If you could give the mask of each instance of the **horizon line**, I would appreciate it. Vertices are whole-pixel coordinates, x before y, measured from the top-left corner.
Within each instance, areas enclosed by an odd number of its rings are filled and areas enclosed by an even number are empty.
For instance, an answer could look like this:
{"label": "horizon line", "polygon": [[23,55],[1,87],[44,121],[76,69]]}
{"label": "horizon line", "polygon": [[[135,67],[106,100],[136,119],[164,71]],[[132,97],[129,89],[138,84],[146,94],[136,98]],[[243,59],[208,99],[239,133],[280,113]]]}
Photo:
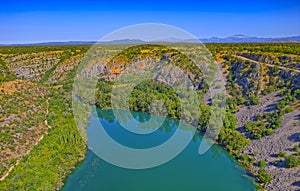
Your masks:
{"label": "horizon line", "polygon": [[[20,42],[4,43],[0,43],[0,46],[4,46],[23,45],[30,45],[41,44],[41,45],[49,43],[84,43],[88,44],[107,43],[117,41],[131,40],[132,41],[136,40],[137,41],[144,41],[145,43],[158,42],[169,42],[171,41],[166,41],[172,39],[182,41],[183,44],[185,42],[183,41],[192,40],[199,40],[199,43],[201,43],[201,40],[211,40],[215,39],[224,40],[232,37],[232,38],[236,36],[244,36],[246,40],[248,38],[267,39],[280,39],[289,38],[300,37],[300,33],[299,35],[294,35],[278,37],[267,37],[255,36],[251,36],[240,34],[234,34],[229,36],[223,37],[218,37],[214,36],[204,38],[198,37],[194,39],[182,39],[174,37],[164,39],[149,41],[144,40],[140,39],[129,38],[110,40],[106,41],[96,40],[65,40],[67,41],[61,40],[51,40],[26,42]],[[221,42],[214,42],[217,43],[223,43]],[[266,41],[267,43],[270,41]],[[170,42],[172,43],[174,43],[174,42]],[[239,38],[242,39],[244,38]],[[300,41],[295,41],[298,42]],[[242,43],[244,42],[239,42]]]}

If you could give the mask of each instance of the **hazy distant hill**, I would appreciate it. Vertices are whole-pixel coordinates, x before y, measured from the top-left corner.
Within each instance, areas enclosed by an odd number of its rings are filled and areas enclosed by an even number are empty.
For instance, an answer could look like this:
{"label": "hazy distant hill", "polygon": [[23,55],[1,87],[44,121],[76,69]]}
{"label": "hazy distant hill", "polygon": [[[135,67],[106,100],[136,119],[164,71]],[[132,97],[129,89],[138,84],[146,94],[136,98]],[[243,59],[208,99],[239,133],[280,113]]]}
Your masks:
{"label": "hazy distant hill", "polygon": [[200,43],[198,42],[207,43],[241,43],[262,42],[300,42],[300,36],[286,37],[274,38],[254,37],[246,36],[241,34],[237,34],[235,35],[223,38],[215,37],[210,38],[194,39],[186,39],[170,38],[153,41],[145,41],[138,39],[124,39],[108,41],[96,42],[98,41],[78,41],[56,42],[47,42],[37,43],[15,44],[0,44],[0,46],[7,46],[7,45],[11,46],[15,45],[19,46],[38,45],[36,46],[51,45],[74,45],[79,44],[77,45],[86,44],[141,44],[148,43],[161,42],[178,43],[182,42],[191,43]]}
{"label": "hazy distant hill", "polygon": [[200,39],[201,42],[206,43],[235,43],[254,42],[300,42],[300,36],[289,37],[277,38],[268,38],[252,37],[239,34],[231,36],[224,38],[220,38],[214,37],[212,38]]}
{"label": "hazy distant hill", "polygon": [[241,34],[237,34],[235,35],[223,38],[215,37],[209,38],[193,39],[181,39],[173,38],[163,39],[155,42],[168,42],[175,43],[182,42],[195,43],[199,43],[199,41],[203,43],[234,43],[261,42],[300,42],[300,36],[287,37],[277,38],[272,38],[254,37],[246,36]]}

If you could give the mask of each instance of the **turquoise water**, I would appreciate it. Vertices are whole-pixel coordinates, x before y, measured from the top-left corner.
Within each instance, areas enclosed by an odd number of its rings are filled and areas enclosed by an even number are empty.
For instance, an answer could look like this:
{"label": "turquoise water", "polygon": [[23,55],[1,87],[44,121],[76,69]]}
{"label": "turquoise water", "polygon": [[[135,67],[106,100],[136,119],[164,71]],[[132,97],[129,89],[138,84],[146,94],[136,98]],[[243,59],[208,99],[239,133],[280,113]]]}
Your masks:
{"label": "turquoise water", "polygon": [[[217,145],[213,145],[211,149],[203,155],[198,155],[198,150],[201,140],[201,135],[197,133],[187,147],[176,157],[172,160],[160,166],[148,169],[138,170],[127,169],[118,167],[106,162],[98,157],[91,151],[87,151],[86,158],[80,166],[68,177],[62,190],[67,191],[162,191],[253,191],[255,188],[253,180],[246,175],[246,171],[241,168],[229,154]],[[117,121],[115,120],[111,111],[99,111],[99,119],[92,115],[91,124],[87,127],[87,131],[92,134],[95,130],[93,121],[100,120],[104,128],[109,135],[118,142],[124,145],[135,148],[148,148],[162,143],[170,138],[175,131],[178,125],[178,121],[170,119],[166,119],[161,128],[151,134],[143,135],[138,135],[130,132],[121,127]],[[150,117],[150,115],[143,113],[132,112],[136,120],[143,122],[147,121]]]}

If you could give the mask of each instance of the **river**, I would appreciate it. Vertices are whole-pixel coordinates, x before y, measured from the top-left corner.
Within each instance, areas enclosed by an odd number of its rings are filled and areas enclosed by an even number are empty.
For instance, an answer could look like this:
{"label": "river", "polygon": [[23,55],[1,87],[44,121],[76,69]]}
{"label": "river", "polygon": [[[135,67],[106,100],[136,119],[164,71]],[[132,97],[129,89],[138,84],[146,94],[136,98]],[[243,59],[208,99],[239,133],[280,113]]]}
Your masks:
{"label": "river", "polygon": [[[254,191],[255,187],[253,179],[248,176],[246,170],[240,167],[233,157],[218,145],[214,145],[203,155],[199,155],[198,150],[202,137],[198,131],[193,137],[192,140],[184,150],[180,154],[170,161],[162,165],[152,168],[140,170],[122,168],[111,164],[103,160],[97,156],[90,150],[87,152],[85,160],[69,175],[62,190],[65,191],[157,191]],[[93,121],[99,120],[108,134],[115,140],[120,143],[127,146],[139,149],[152,147],[160,144],[169,139],[177,129],[178,121],[170,119],[166,119],[161,127],[152,133],[144,135],[138,135],[124,129],[114,117],[111,111],[106,111],[98,110],[98,117],[92,115],[91,121],[86,130],[91,133],[97,130]],[[142,122],[147,121],[151,116],[145,113],[132,112],[135,119]]]}

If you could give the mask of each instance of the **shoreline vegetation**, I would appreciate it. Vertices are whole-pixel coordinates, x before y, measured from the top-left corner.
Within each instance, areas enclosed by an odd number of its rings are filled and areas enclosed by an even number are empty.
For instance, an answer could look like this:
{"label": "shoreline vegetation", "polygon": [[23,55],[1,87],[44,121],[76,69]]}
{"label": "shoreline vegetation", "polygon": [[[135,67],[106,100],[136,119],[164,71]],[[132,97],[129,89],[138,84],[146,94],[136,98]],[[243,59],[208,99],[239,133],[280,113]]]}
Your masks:
{"label": "shoreline vegetation", "polygon": [[[296,189],[297,185],[275,185],[274,181],[283,181],[289,178],[281,179],[277,169],[288,172],[293,171],[299,172],[300,160],[299,155],[300,129],[299,118],[293,119],[293,124],[287,126],[284,122],[288,114],[299,111],[300,87],[300,75],[292,69],[299,67],[300,44],[294,43],[274,43],[270,44],[256,43],[245,43],[241,44],[206,44],[207,48],[211,51],[217,62],[222,65],[222,71],[226,79],[227,94],[226,99],[227,106],[223,126],[217,142],[235,158],[241,166],[248,170],[256,180],[258,190],[282,190],[288,186]],[[0,74],[0,84],[18,79],[22,79],[47,88],[49,92],[49,111],[47,115],[43,114],[41,118],[42,123],[46,120],[49,126],[48,133],[44,132],[44,137],[28,154],[23,156],[19,163],[0,184],[0,190],[13,190],[17,189],[30,190],[60,190],[67,176],[83,160],[87,150],[85,142],[82,138],[74,120],[71,97],[73,80],[79,63],[84,54],[89,50],[90,46],[80,45],[74,46],[0,47],[1,68],[4,73]],[[173,91],[164,84],[148,81],[135,87],[129,99],[129,110],[149,113],[149,104],[157,98],[163,101],[168,111],[168,118],[177,119],[180,115],[180,107]],[[292,143],[294,148],[281,147],[271,151],[263,150],[263,154],[259,153],[263,140],[267,142],[271,136],[274,141],[277,136],[281,137],[280,130],[284,128],[293,128],[294,135],[285,134],[284,140],[293,135]],[[102,109],[110,109],[110,94],[113,82],[105,80],[98,80],[95,105]],[[203,100],[207,92],[207,87],[203,86],[202,90],[197,90],[198,95],[201,99],[200,106],[201,113],[199,125],[196,126],[200,131],[205,132],[211,109]],[[256,108],[264,101],[264,97],[277,91],[279,99],[269,98],[270,104],[260,110]],[[118,50],[118,45],[100,45],[112,51]],[[32,69],[27,73],[19,68],[25,65]],[[178,44],[178,50],[182,52],[184,45]],[[8,121],[8,113],[1,122],[2,123]],[[279,160],[275,160],[276,156],[270,158],[270,154],[277,155]],[[37,59],[36,63],[32,61],[33,57]],[[263,63],[275,65],[270,67]],[[16,138],[15,143],[22,142]],[[8,124],[15,124],[14,120]],[[0,124],[0,128],[7,127]],[[16,97],[22,95],[12,94]],[[269,141],[267,145],[274,144]],[[191,50],[193,45],[188,45]],[[16,110],[11,109],[11,114]],[[22,100],[25,104],[28,100]],[[3,103],[6,99],[1,99]],[[16,162],[16,158],[12,163]]]}

